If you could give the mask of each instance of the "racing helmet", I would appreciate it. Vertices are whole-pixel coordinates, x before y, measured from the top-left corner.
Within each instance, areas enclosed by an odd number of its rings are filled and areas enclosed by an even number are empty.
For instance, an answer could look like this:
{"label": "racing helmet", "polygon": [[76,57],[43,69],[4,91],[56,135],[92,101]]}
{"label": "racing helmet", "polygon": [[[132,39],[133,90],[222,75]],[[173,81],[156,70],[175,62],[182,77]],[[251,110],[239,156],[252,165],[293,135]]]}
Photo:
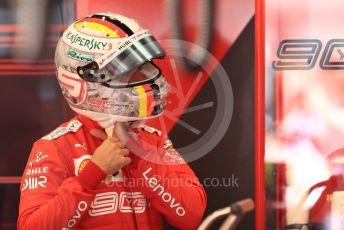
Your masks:
{"label": "racing helmet", "polygon": [[63,94],[71,109],[96,121],[110,119],[114,121],[135,121],[155,117],[161,115],[166,105],[166,100],[169,90],[168,84],[160,69],[153,61],[164,57],[165,52],[154,37],[148,30],[144,29],[134,20],[121,15],[110,13],[97,13],[83,18],[75,22],[67,28],[58,42],[55,54],[55,63],[57,71],[57,78]]}

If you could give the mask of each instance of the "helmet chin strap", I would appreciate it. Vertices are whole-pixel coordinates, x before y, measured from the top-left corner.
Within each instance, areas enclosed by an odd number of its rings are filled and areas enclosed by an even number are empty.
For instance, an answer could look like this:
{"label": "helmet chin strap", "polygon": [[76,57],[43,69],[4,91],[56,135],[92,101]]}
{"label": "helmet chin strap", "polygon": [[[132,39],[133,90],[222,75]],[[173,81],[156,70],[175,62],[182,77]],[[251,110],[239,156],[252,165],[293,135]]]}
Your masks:
{"label": "helmet chin strap", "polygon": [[112,128],[116,122],[121,122],[125,123],[130,122],[130,127],[139,127],[143,125],[145,123],[146,119],[134,118],[128,118],[128,117],[106,114],[90,111],[83,110],[70,106],[71,109],[77,113],[85,116],[97,122],[102,128],[107,129]]}

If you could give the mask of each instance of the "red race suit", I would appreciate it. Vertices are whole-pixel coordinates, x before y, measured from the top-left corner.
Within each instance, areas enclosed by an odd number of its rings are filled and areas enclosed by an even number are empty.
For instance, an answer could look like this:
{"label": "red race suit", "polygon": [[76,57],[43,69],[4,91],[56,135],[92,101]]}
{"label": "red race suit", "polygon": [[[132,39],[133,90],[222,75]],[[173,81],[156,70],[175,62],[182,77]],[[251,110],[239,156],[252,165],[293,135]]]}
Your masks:
{"label": "red race suit", "polygon": [[157,156],[163,162],[167,160],[176,164],[162,164],[150,161],[130,153],[131,163],[114,175],[107,175],[96,165],[90,160],[93,153],[103,141],[90,135],[90,129],[101,127],[96,123],[80,114],[34,143],[28,162],[24,171],[20,187],[21,193],[18,223],[18,230],[87,229],[163,229],[163,216],[169,224],[180,229],[196,229],[201,220],[206,206],[206,195],[202,186],[191,169],[174,149],[169,139],[159,131],[151,127],[143,125],[130,130],[142,144],[142,148]]}

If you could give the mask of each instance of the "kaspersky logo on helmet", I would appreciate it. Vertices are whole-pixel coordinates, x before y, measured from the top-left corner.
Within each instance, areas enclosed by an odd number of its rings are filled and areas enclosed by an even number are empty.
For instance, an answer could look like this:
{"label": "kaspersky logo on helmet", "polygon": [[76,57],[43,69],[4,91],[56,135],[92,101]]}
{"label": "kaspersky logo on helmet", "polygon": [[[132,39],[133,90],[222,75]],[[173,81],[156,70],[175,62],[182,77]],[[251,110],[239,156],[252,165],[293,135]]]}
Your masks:
{"label": "kaspersky logo on helmet", "polygon": [[109,42],[101,41],[94,39],[96,38],[89,39],[84,37],[78,33],[73,33],[72,31],[68,31],[65,36],[65,38],[69,40],[71,45],[77,45],[81,47],[87,48],[89,51],[96,50],[106,50],[104,49],[108,46]]}

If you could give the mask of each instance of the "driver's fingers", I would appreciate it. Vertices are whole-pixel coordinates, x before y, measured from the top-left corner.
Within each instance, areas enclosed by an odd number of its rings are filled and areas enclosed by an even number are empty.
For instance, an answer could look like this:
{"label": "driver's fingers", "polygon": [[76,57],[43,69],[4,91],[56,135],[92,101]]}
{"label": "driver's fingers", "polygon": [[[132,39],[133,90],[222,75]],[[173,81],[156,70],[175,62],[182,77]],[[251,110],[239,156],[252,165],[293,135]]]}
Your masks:
{"label": "driver's fingers", "polygon": [[117,145],[116,146],[120,148],[124,148],[124,144],[117,138],[112,137],[108,136],[107,139],[108,140],[113,143]]}

